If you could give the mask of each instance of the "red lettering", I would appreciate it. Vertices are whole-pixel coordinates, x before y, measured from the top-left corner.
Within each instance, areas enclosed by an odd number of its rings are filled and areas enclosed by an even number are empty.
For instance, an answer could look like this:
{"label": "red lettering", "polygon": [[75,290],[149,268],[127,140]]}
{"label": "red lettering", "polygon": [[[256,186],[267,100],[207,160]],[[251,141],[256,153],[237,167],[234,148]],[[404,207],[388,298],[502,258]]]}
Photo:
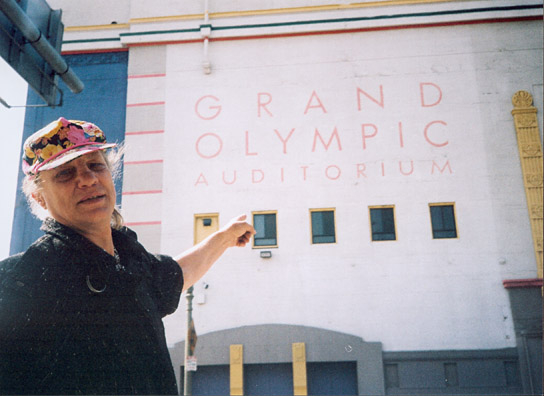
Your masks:
{"label": "red lettering", "polygon": [[362,176],[366,178],[367,177],[365,173],[366,169],[366,165],[364,163],[360,163],[358,164],[357,165],[357,178],[359,178]]}
{"label": "red lettering", "polygon": [[208,186],[208,183],[203,173],[200,173],[199,177],[198,177],[196,182],[195,182],[194,186],[196,186],[200,184],[204,184],[204,185]]}
{"label": "red lettering", "polygon": [[[323,113],[327,113],[327,112],[321,101],[317,95],[315,91],[313,91],[311,96],[309,100],[305,110],[304,113],[306,115],[309,109],[312,108],[321,108],[323,111]],[[313,105],[312,104],[313,99],[314,101],[314,97],[317,101],[317,104]]]}
{"label": "red lettering", "polygon": [[[329,165],[325,170],[325,174],[328,179],[332,180],[336,180],[340,177],[341,173],[341,169],[338,166],[334,165]],[[332,169],[336,170],[336,174],[331,176],[330,171]]]}
{"label": "red lettering", "polygon": [[[367,149],[366,148],[366,139],[369,138],[375,137],[378,131],[377,127],[373,124],[362,124],[362,136],[363,150]],[[365,132],[365,131],[367,127],[371,127],[374,131],[372,134],[368,135]]]}
{"label": "red lettering", "polygon": [[262,170],[258,169],[253,169],[252,172],[252,183],[259,183],[263,181],[264,177],[264,173]]}
{"label": "red lettering", "polygon": [[222,109],[221,105],[210,105],[204,110],[214,110],[214,111],[210,113],[205,115],[201,113],[200,106],[201,102],[202,102],[207,99],[211,99],[216,102],[220,102],[218,98],[212,95],[207,95],[202,97],[196,102],[195,107],[195,112],[199,118],[200,118],[204,120],[211,120],[217,117],[220,113]]}
{"label": "red lettering", "polygon": [[410,165],[411,167],[409,172],[407,174],[403,169],[402,163],[403,162],[399,161],[399,169],[401,174],[406,175],[411,175],[414,171],[414,166],[413,161],[410,161]]}
{"label": "red lettering", "polygon": [[248,156],[255,156],[259,154],[255,152],[249,152],[249,131],[246,130],[245,133],[245,155]]}
{"label": "red lettering", "polygon": [[227,182],[225,175],[226,177],[226,173],[224,170],[222,173],[222,179],[225,184],[230,185],[234,184],[236,182],[237,176],[237,172],[235,171],[233,172],[233,176],[232,180],[228,181]]}
{"label": "red lettering", "polygon": [[366,92],[359,88],[357,88],[358,109],[360,112],[362,108],[361,103],[361,94],[365,95],[366,97],[372,101],[377,104],[382,108],[384,108],[384,100],[383,87],[384,86],[380,85],[380,100],[378,100],[373,97]]}
{"label": "red lettering", "polygon": [[258,111],[258,116],[260,119],[261,115],[261,108],[271,117],[273,117],[273,115],[267,107],[271,102],[272,98],[271,94],[262,92],[264,93],[258,93],[257,99]]}
{"label": "red lettering", "polygon": [[279,131],[275,129],[276,130],[274,130],[276,134],[282,142],[283,144],[283,153],[286,154],[287,154],[287,146],[286,148],[287,142],[291,137],[295,130],[295,128],[292,128],[288,136],[284,139],[281,135]]}
{"label": "red lettering", "polygon": [[[432,107],[437,105],[441,102],[442,98],[442,91],[440,87],[434,83],[424,82],[425,83],[420,83],[420,92],[421,106],[424,107]],[[426,91],[424,87],[431,87],[435,88],[435,90],[434,101],[430,102],[426,102],[425,97],[425,92],[429,93],[428,92],[428,88]]]}
{"label": "red lettering", "polygon": [[312,152],[315,152],[317,140],[319,139],[325,148],[326,151],[328,151],[330,145],[332,144],[333,138],[335,138],[338,146],[338,150],[342,152],[342,148],[340,139],[338,133],[337,128],[335,127],[329,139],[328,143],[325,143],[317,128],[315,130],[314,139],[312,148]]}
{"label": "red lettering", "polygon": [[432,142],[428,135],[428,133],[430,126],[436,124],[440,124],[446,126],[447,124],[446,122],[439,120],[436,121],[433,121],[426,125],[424,129],[424,136],[426,141],[433,146],[438,147],[442,147],[447,146],[449,142],[447,140],[441,143]]}
{"label": "red lettering", "polygon": [[303,171],[303,180],[306,181],[306,179],[307,173],[306,173],[308,166],[301,166],[301,167]]}
{"label": "red lettering", "polygon": [[[196,151],[199,156],[206,159],[210,159],[216,157],[221,153],[223,145],[223,143],[221,139],[217,134],[211,133],[205,133],[198,138],[196,142]],[[203,139],[209,137],[216,139],[218,146],[217,150],[213,153],[209,153],[209,154],[202,153],[200,146]]]}
{"label": "red lettering", "polygon": [[431,174],[434,174],[435,168],[442,174],[446,169],[446,168],[448,169],[450,174],[452,174],[452,170],[448,159],[446,162],[442,168],[442,170],[437,163],[433,160],[432,168],[431,170]]}
{"label": "red lettering", "polygon": [[399,131],[399,137],[400,147],[402,148],[404,147],[403,134],[402,122],[400,122],[398,123]]}

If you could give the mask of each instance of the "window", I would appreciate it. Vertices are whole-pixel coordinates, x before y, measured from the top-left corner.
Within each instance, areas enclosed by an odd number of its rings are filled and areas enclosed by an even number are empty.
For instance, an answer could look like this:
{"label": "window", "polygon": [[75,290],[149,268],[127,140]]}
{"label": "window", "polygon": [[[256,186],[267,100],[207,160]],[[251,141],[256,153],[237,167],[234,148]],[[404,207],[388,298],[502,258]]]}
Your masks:
{"label": "window", "polygon": [[394,206],[382,206],[378,207],[369,207],[371,227],[372,241],[381,241],[396,240],[396,236],[394,214]]}
{"label": "window", "polygon": [[399,379],[398,364],[385,364],[385,384],[387,389],[392,388],[399,388]]}
{"label": "window", "polygon": [[253,212],[253,226],[257,232],[254,238],[254,247],[273,247],[277,246],[277,233],[276,216],[276,212]]}
{"label": "window", "polygon": [[219,229],[219,213],[211,213],[207,214],[194,214],[194,244],[196,244],[203,240],[213,233]]}
{"label": "window", "polygon": [[311,222],[312,244],[332,243],[336,243],[335,230],[335,226],[334,209],[310,209],[311,218]]}
{"label": "window", "polygon": [[457,238],[457,233],[455,215],[453,202],[448,204],[430,204],[430,211],[433,239]]}
{"label": "window", "polygon": [[457,363],[444,363],[444,365],[445,383],[446,387],[455,387],[459,386]]}

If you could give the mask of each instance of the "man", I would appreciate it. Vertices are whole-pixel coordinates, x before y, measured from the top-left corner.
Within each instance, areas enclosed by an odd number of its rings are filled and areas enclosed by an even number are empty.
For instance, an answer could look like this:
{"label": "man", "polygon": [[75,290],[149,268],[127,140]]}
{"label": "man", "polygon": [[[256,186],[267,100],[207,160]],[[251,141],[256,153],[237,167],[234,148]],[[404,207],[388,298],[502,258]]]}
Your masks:
{"label": "man", "polygon": [[234,246],[245,246],[255,232],[242,215],[191,249],[175,258],[150,254],[137,241],[135,233],[122,225],[122,218],[115,208],[116,195],[112,175],[115,165],[105,151],[116,145],[107,143],[104,133],[93,123],[60,118],[34,134],[24,143],[23,170],[26,175],[24,190],[34,213],[42,212],[44,236],[39,239],[25,252],[6,259],[0,263],[0,394],[177,394],[177,387],[165,339],[162,318],[175,311],[179,302],[180,293],[198,281],[227,248]]}

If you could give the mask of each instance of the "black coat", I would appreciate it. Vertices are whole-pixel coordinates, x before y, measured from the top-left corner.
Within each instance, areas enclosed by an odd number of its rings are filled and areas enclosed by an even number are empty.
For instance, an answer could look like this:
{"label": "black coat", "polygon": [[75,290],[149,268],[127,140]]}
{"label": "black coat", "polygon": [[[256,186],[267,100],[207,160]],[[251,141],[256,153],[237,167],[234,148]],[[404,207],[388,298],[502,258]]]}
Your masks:
{"label": "black coat", "polygon": [[0,262],[0,394],[177,394],[177,386],[166,343],[162,318],[177,308],[183,283],[183,276],[177,263],[171,257],[150,255],[137,241],[135,232],[125,228],[120,231],[112,230],[115,246],[119,254],[121,266],[113,257],[73,230],[48,219],[42,228],[46,233],[26,251]]}

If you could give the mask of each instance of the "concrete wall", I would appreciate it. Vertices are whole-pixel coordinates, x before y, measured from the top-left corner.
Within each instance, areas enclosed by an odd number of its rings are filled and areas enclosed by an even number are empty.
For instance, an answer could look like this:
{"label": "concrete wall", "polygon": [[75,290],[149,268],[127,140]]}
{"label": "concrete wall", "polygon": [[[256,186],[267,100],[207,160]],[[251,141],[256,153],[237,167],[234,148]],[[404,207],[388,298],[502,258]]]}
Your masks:
{"label": "concrete wall", "polygon": [[[540,23],[513,23],[391,31],[209,43],[211,75],[202,73],[202,43],[167,46],[164,185],[169,189],[163,196],[162,249],[170,254],[179,250],[179,241],[191,241],[193,213],[219,212],[222,224],[235,214],[259,210],[278,210],[278,247],[269,261],[260,259],[258,250],[231,251],[205,278],[207,302],[197,307],[194,313],[203,333],[218,330],[232,324],[249,325],[267,322],[301,324],[351,333],[384,344],[384,350],[475,349],[514,347],[515,340],[507,293],[502,286],[501,279],[536,277],[536,271],[514,132],[511,121],[511,96],[517,89],[529,89],[541,81]],[[459,239],[432,240],[427,204],[435,202],[456,202]],[[371,243],[367,206],[395,204],[398,241]],[[310,245],[309,208],[336,208],[337,243],[332,245]],[[183,317],[176,314],[166,320],[169,329],[183,326]],[[374,99],[361,94],[358,102],[357,87]],[[254,301],[260,301],[269,308],[264,310]]]}

